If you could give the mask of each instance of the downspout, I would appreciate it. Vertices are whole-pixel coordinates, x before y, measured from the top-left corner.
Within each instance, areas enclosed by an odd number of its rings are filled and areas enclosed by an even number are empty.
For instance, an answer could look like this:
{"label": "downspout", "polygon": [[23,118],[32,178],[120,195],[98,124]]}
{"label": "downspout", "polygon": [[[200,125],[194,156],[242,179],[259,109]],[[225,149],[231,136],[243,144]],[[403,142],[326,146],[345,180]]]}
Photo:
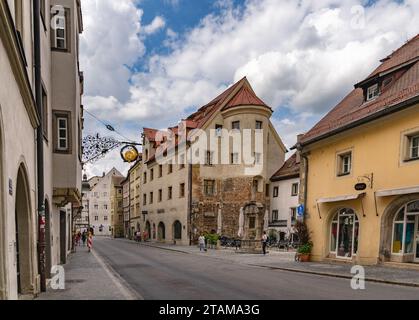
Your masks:
{"label": "downspout", "polygon": [[[192,188],[193,178],[193,167],[192,160],[189,165],[188,180],[188,204],[189,224],[189,244],[191,247],[193,243],[192,239],[193,235],[192,218],[192,204],[193,198],[192,194],[193,186]],[[192,152],[192,148],[190,148],[191,150],[191,154]],[[193,157],[189,158],[192,159],[192,158]]]}
{"label": "downspout", "polygon": [[40,123],[37,129],[37,192],[38,214],[38,267],[41,281],[40,286],[41,292],[46,292],[46,276],[45,253],[46,244],[45,241],[45,203],[44,180],[44,172],[43,123],[42,89],[41,78],[41,41],[40,37],[41,33],[40,24],[40,0],[33,0],[33,14],[34,18],[33,22],[34,34],[34,58],[35,88],[34,86],[36,104]]}

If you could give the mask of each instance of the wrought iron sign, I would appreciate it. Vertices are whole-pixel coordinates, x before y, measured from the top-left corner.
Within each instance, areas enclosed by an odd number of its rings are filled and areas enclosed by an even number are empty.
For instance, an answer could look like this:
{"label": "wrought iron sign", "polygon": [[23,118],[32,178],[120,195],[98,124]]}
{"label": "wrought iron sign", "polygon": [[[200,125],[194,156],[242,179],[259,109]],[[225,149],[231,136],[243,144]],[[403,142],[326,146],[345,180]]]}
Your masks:
{"label": "wrought iron sign", "polygon": [[139,143],[131,142],[119,141],[112,137],[102,137],[98,134],[96,135],[90,135],[83,138],[83,164],[92,163],[101,159],[107,155],[110,152],[118,148],[123,147],[121,151],[121,156],[125,162],[129,162],[130,163],[135,161],[138,159],[139,153],[136,147],[140,145]]}

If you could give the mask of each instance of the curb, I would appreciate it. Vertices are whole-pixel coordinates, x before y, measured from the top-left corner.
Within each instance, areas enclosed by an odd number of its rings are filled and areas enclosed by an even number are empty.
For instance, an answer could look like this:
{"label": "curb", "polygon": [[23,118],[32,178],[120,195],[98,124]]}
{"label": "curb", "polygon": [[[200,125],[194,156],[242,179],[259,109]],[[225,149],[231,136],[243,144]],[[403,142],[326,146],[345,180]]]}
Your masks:
{"label": "curb", "polygon": [[[352,280],[354,276],[345,275],[341,274],[324,272],[305,270],[294,268],[278,267],[261,265],[249,264],[244,263],[243,265],[268,269],[284,271],[303,274],[308,274],[327,277],[334,278]],[[407,287],[419,288],[419,283],[402,282],[375,278],[366,278],[365,280],[366,282],[377,283],[392,285]],[[140,246],[145,246],[168,251],[181,253],[186,254],[195,254],[193,253],[184,251],[176,249],[168,248],[163,247],[159,246],[133,242],[129,240],[124,240],[130,243],[137,244]],[[217,259],[226,261],[226,259],[219,258]]]}
{"label": "curb", "polygon": [[[308,274],[327,277],[345,279],[352,280],[353,276],[344,275],[340,274],[323,272],[305,270],[294,268],[276,267],[270,266],[258,265],[248,264],[248,265],[256,267],[260,267],[269,269],[273,270],[277,270],[291,272],[295,273]],[[366,283],[367,282],[377,283],[407,287],[419,288],[419,283],[401,282],[396,281],[386,280],[375,278],[365,278]]]}

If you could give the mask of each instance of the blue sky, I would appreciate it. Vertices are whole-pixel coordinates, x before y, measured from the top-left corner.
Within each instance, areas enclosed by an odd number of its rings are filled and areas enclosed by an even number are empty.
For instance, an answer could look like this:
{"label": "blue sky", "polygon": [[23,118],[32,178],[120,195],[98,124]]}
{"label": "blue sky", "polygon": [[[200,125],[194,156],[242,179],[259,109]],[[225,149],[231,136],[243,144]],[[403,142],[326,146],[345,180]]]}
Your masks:
{"label": "blue sky", "polygon": [[[209,101],[243,76],[247,76],[256,93],[274,109],[273,124],[288,147],[294,144],[297,135],[308,130],[376,67],[379,61],[419,32],[419,1],[363,0],[240,0],[220,1],[198,0],[90,0],[82,2],[85,28],[81,41],[81,67],[85,74],[85,89],[84,104],[86,109],[117,128],[125,136],[138,140],[143,127],[163,128],[174,125],[184,117]],[[100,174],[115,166],[126,171],[116,152],[87,169],[88,174]],[[86,115],[86,134],[100,133],[104,135],[112,135],[92,118]]]}

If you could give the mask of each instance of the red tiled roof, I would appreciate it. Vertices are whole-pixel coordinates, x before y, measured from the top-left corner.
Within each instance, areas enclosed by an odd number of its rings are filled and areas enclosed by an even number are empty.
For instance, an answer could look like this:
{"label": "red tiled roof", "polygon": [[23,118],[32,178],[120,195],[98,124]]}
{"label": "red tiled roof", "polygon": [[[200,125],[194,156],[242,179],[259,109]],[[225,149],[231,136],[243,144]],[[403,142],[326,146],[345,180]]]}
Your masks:
{"label": "red tiled roof", "polygon": [[144,134],[147,139],[151,142],[153,142],[155,141],[158,130],[154,129],[146,128],[142,129],[144,130]]}
{"label": "red tiled roof", "polygon": [[272,176],[271,181],[277,181],[284,180],[292,178],[296,178],[300,176],[300,164],[297,160],[297,153],[295,153],[291,158],[287,160],[283,166]]}
{"label": "red tiled roof", "polygon": [[243,86],[238,92],[228,103],[223,109],[226,110],[226,109],[238,106],[251,105],[268,107],[269,108],[260,98],[258,98],[251,88],[247,87],[248,86]]}
{"label": "red tiled roof", "polygon": [[[237,106],[250,105],[263,106],[269,108],[261,99],[257,97],[248,81],[246,77],[245,77],[226,90],[206,105],[202,107],[183,121],[186,125],[188,129],[196,129],[202,128],[213,115],[215,112],[219,111],[221,107],[229,108]],[[155,142],[156,134],[159,130],[144,128],[144,133],[150,142]],[[179,126],[169,128],[176,136],[179,131]],[[156,156],[152,156],[146,163],[152,163],[156,158]],[[232,93],[241,87],[241,89],[231,98]],[[176,146],[178,145],[178,141],[176,141]],[[231,101],[227,101],[228,98]]]}
{"label": "red tiled roof", "polygon": [[[372,101],[364,102],[364,93],[362,88],[357,88],[348,95],[318,123],[307,133],[300,140],[301,145],[308,144],[323,138],[328,134],[332,134],[364,120],[386,111],[390,108],[398,105],[411,99],[419,96],[419,60],[406,70],[401,71],[388,86],[384,88],[379,97]],[[392,69],[396,66],[403,65],[407,62],[412,60],[413,56],[419,57],[419,36],[416,36],[405,45],[398,50],[376,70],[373,74],[381,73]]]}

